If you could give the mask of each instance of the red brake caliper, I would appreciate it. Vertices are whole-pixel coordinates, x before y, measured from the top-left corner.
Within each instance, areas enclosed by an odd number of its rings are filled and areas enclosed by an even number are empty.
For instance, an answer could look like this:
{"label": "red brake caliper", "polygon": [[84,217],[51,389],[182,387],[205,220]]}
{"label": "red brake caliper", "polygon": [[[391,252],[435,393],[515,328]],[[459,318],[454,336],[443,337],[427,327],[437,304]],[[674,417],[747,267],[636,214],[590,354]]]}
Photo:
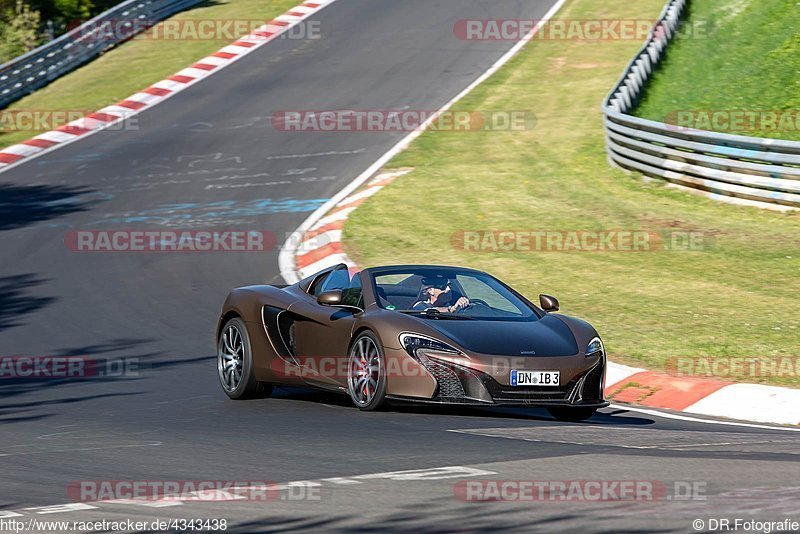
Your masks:
{"label": "red brake caliper", "polygon": [[[366,359],[365,358],[361,360],[361,364],[363,375],[361,376],[367,377],[369,373],[368,368],[368,363]],[[366,398],[368,395],[368,379],[365,383],[363,390],[363,394],[364,394]]]}

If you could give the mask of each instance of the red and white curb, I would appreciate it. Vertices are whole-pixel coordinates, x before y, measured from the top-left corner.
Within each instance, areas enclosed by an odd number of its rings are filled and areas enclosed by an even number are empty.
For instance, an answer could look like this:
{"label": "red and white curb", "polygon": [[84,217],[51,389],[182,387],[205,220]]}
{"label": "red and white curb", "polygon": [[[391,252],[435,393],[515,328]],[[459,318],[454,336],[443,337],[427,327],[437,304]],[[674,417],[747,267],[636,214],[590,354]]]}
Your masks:
{"label": "red and white curb", "polygon": [[359,269],[343,251],[341,243],[343,226],[348,216],[362,203],[398,177],[408,173],[412,169],[404,169],[399,171],[382,173],[370,181],[363,187],[334,205],[325,215],[320,217],[301,234],[298,245],[295,250],[295,266],[298,278],[302,279],[330,266],[342,263],[349,264],[353,273]]}
{"label": "red and white curb", "polygon": [[[800,425],[800,390],[771,386],[728,382],[714,379],[678,376],[631,367],[609,362],[607,372],[605,393],[608,399],[614,402],[673,410],[694,414],[723,417],[757,422]],[[342,263],[349,265],[352,273],[360,270],[346,254],[342,245],[342,228],[349,215],[362,203],[396,178],[411,171],[411,168],[379,174],[364,186],[330,206],[311,220],[299,235],[297,245],[292,247],[294,256],[295,282],[330,266]]]}
{"label": "red and white curb", "polygon": [[614,364],[609,364],[606,382],[606,393],[610,400],[658,408],[665,408],[693,414],[723,417],[757,422],[800,425],[800,390],[796,389],[756,384],[736,383],[707,378],[675,376],[670,374]]}
{"label": "red and white curb", "polygon": [[71,122],[55,130],[38,135],[33,138],[0,150],[0,172],[60,147],[124,121],[180,92],[190,86],[208,77],[272,41],[305,19],[331,4],[337,0],[306,1],[219,50],[171,76],[148,87],[115,104],[106,107],[83,118]]}

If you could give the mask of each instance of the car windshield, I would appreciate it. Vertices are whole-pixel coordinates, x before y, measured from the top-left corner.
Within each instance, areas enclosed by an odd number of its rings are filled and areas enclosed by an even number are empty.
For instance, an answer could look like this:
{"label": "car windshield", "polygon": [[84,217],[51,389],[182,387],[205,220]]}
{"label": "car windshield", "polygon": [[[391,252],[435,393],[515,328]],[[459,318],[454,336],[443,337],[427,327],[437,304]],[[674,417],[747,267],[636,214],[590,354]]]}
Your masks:
{"label": "car windshield", "polygon": [[399,268],[378,271],[373,274],[378,305],[384,309],[407,313],[413,313],[432,319],[458,317],[489,320],[535,320],[539,317],[532,308],[496,279],[487,274],[469,270],[430,268]]}

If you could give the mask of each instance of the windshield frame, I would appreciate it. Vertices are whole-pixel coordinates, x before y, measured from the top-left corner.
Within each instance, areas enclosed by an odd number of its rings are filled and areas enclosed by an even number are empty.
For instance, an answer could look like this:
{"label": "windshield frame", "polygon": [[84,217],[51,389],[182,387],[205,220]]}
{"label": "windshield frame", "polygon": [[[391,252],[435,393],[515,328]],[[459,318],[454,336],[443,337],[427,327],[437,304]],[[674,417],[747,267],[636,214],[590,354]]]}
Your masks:
{"label": "windshield frame", "polygon": [[[371,288],[374,298],[374,304],[379,309],[385,311],[411,314],[422,319],[437,320],[437,316],[428,313],[424,310],[402,309],[390,309],[381,305],[378,288],[378,277],[394,275],[419,276],[426,276],[446,272],[449,278],[455,278],[460,275],[474,278],[482,282],[521,311],[529,311],[530,315],[515,315],[508,311],[509,315],[487,316],[465,314],[463,317],[475,320],[492,321],[535,322],[544,317],[545,312],[507,284],[488,273],[473,269],[458,267],[427,265],[403,265],[405,266],[377,267],[366,270],[369,274]],[[499,287],[492,287],[487,281],[493,282]],[[503,294],[498,288],[507,291],[508,295]],[[440,312],[444,315],[448,313]]]}

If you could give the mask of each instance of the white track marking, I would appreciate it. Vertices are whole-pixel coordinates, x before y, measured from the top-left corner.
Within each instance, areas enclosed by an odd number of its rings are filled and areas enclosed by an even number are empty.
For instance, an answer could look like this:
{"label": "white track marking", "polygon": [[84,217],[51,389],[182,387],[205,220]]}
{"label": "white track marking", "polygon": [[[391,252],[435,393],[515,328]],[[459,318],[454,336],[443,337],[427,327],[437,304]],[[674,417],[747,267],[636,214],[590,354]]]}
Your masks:
{"label": "white track marking", "polygon": [[69,504],[64,504],[40,507],[25,508],[22,511],[32,512],[40,515],[79,511],[96,509],[99,507],[84,503],[67,503]]}
{"label": "white track marking", "polygon": [[333,151],[313,153],[295,154],[288,154],[268,156],[263,158],[265,161],[274,160],[297,159],[303,159],[315,157],[342,156],[354,155],[363,153],[366,149],[355,149],[357,150],[345,151]]}
{"label": "white track marking", "polygon": [[708,424],[753,428],[759,429],[774,430],[794,432],[800,432],[800,428],[773,426],[733,421],[725,421],[706,419],[667,412],[624,405],[610,404],[611,408],[636,412],[644,414],[678,420]]}
{"label": "white track marking", "polygon": [[471,467],[461,466],[450,466],[448,467],[398,471],[356,476],[351,478],[362,480],[386,479],[398,481],[416,481],[439,480],[457,478],[480,476],[487,476],[497,474],[496,472]]}
{"label": "white track marking", "polygon": [[633,427],[624,425],[595,425],[591,424],[577,425],[556,424],[547,426],[529,427],[510,427],[467,429],[453,429],[447,431],[460,434],[534,442],[589,446],[615,447],[628,449],[678,451],[695,450],[705,447],[736,446],[738,450],[743,446],[785,444],[795,445],[798,439],[785,434],[769,434],[731,431],[727,429],[718,431],[709,429],[697,430],[670,430],[658,428]]}
{"label": "white track marking", "polygon": [[155,500],[151,501],[142,499],[138,500],[134,499],[115,499],[117,500],[102,501],[111,504],[117,504],[141,506],[157,508],[177,506],[183,505],[182,501],[172,500]]}
{"label": "white track marking", "polygon": [[14,517],[21,517],[24,515],[17,512],[10,511],[0,510],[0,519],[2,519]]}
{"label": "white track marking", "polygon": [[326,482],[339,485],[351,485],[362,484],[359,481],[351,479],[340,477],[321,479],[322,482]]}

